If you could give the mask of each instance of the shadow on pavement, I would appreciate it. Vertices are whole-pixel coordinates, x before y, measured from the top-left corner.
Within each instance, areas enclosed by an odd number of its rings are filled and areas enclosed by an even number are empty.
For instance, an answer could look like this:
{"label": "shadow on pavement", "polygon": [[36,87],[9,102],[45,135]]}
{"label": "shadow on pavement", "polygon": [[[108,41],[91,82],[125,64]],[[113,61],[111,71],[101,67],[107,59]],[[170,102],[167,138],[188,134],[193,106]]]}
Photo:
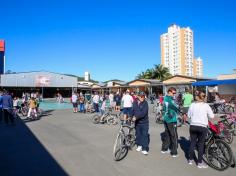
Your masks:
{"label": "shadow on pavement", "polygon": [[52,115],[51,112],[55,111],[53,110],[45,110],[47,111],[43,111],[41,115],[37,118],[26,118],[22,119],[24,118],[21,119],[26,123],[39,120],[42,118]]}
{"label": "shadow on pavement", "polygon": [[178,141],[179,144],[181,149],[183,150],[185,154],[185,158],[188,159],[189,157],[189,153],[190,141],[184,137],[182,135]]}
{"label": "shadow on pavement", "polygon": [[0,149],[0,175],[5,176],[63,176],[68,175],[63,169],[51,155],[43,145],[31,131],[22,121],[21,119],[17,118],[16,121],[16,125],[14,126],[11,125],[7,126],[4,124],[0,124],[0,142],[1,140]]}

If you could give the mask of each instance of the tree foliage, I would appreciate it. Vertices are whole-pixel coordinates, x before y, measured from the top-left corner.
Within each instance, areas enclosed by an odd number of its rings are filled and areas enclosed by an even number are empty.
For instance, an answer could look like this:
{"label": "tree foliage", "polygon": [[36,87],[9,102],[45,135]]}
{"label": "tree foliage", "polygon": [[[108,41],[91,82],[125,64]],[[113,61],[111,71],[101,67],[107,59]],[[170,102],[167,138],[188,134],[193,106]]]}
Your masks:
{"label": "tree foliage", "polygon": [[170,75],[169,70],[168,68],[163,66],[164,65],[158,64],[160,65],[154,65],[154,68],[148,69],[144,72],[142,72],[139,74],[138,74],[136,78],[139,79],[157,79],[163,81],[169,78],[170,76],[171,78],[171,73]]}

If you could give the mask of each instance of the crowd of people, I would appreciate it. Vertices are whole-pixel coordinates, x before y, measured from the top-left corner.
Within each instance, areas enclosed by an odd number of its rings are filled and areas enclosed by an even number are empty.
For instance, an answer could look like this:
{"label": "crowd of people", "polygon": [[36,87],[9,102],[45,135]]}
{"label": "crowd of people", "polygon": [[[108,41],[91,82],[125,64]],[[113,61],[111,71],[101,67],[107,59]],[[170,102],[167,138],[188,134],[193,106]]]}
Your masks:
{"label": "crowd of people", "polygon": [[[164,154],[169,153],[173,158],[178,157],[178,142],[177,119],[177,115],[180,111],[184,114],[183,118],[185,123],[189,123],[190,127],[189,128],[190,142],[189,157],[188,164],[192,165],[193,163],[194,151],[196,147],[198,152],[197,167],[200,168],[207,168],[207,165],[203,161],[203,157],[204,143],[206,138],[207,132],[208,120],[214,117],[213,111],[206,101],[206,95],[200,91],[196,91],[193,96],[190,91],[186,89],[184,94],[181,96],[181,100],[176,98],[175,99],[177,91],[174,87],[170,87],[167,92],[168,93],[164,96],[161,94],[157,97],[163,106],[164,136],[162,143],[161,152]],[[145,155],[148,155],[150,138],[149,131],[149,117],[148,112],[149,108],[146,95],[142,92],[138,93],[134,93],[127,90],[121,95],[118,91],[115,95],[112,93],[105,95],[99,95],[96,91],[91,98],[95,111],[103,113],[106,107],[111,107],[117,110],[122,110],[124,116],[124,120],[131,118],[130,119],[135,122],[137,152],[141,152]],[[78,99],[74,93],[72,99],[73,105]],[[181,106],[176,104],[181,101]],[[76,109],[73,110],[76,112]],[[75,107],[77,106],[75,103]]]}
{"label": "crowd of people", "polygon": [[[196,148],[198,152],[197,163],[197,168],[207,168],[207,165],[203,162],[204,144],[207,134],[208,120],[214,118],[214,114],[211,108],[208,104],[206,94],[200,91],[197,91],[192,95],[190,90],[186,89],[184,93],[180,96],[176,96],[177,92],[176,88],[170,87],[168,90],[166,95],[159,94],[155,99],[157,98],[163,107],[164,135],[163,141],[162,142],[161,153],[166,154],[170,154],[173,158],[178,157],[178,142],[177,119],[177,114],[181,111],[183,114],[184,123],[188,123],[190,125],[189,129],[190,143],[188,164],[193,165],[194,151]],[[74,92],[71,98],[71,102],[73,105],[73,112],[75,113],[79,112],[84,113],[86,112],[86,107],[88,104],[92,104],[95,112],[104,114],[107,109],[111,108],[116,111],[123,111],[124,122],[129,120],[135,122],[136,139],[137,151],[140,152],[148,156],[150,139],[149,130],[149,107],[145,93],[141,92],[131,92],[128,88],[122,95],[120,92],[105,94],[98,94],[98,92],[94,92],[94,94],[86,94]],[[5,124],[9,126],[9,121],[13,126],[15,122],[13,114],[13,110],[18,108],[23,105],[29,105],[29,110],[27,116],[29,118],[32,111],[37,115],[37,109],[39,105],[40,95],[37,93],[23,93],[21,100],[17,97],[12,98],[12,95],[6,90],[0,93],[0,123],[4,117]],[[219,94],[215,94],[214,103],[221,103],[222,101]],[[58,93],[58,102],[62,102],[63,100],[62,96]]]}
{"label": "crowd of people", "polygon": [[31,113],[33,112],[35,117],[37,117],[38,111],[37,111],[39,107],[40,101],[40,94],[36,92],[30,93],[22,93],[22,97],[20,98],[10,93],[6,90],[2,91],[0,91],[0,122],[4,121],[3,120],[3,118],[6,125],[12,124],[10,125],[15,125],[15,117],[17,116],[17,112],[24,107],[27,107],[27,118],[31,118]]}

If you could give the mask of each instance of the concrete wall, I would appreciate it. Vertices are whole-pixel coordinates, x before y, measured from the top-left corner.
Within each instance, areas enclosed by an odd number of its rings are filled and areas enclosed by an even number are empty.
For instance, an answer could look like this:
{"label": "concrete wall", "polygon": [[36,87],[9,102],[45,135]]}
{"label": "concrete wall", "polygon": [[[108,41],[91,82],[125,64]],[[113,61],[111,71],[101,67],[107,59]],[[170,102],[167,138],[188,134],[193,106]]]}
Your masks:
{"label": "concrete wall", "polygon": [[54,73],[48,72],[29,72],[25,73],[7,74],[1,75],[0,85],[3,87],[77,87],[77,77],[69,76],[61,74]]}

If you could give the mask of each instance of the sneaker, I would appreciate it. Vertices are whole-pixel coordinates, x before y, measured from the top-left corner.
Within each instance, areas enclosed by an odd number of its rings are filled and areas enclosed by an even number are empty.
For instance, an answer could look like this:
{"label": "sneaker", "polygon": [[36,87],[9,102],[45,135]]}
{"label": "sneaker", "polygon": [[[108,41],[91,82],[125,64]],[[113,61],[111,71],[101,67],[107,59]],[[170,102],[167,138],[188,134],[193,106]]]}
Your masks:
{"label": "sneaker", "polygon": [[148,152],[144,150],[144,151],[141,152],[145,155],[148,155]]}
{"label": "sneaker", "polygon": [[163,154],[170,153],[170,151],[168,150],[164,151],[163,149],[161,152]]}
{"label": "sneaker", "polygon": [[206,164],[202,162],[203,163],[198,163],[198,166],[197,167],[201,169],[204,168],[202,169],[208,168],[208,164],[207,166]]}
{"label": "sneaker", "polygon": [[188,160],[188,163],[189,165],[193,165],[194,161],[195,160]]}
{"label": "sneaker", "polygon": [[177,153],[176,155],[170,155],[174,158],[177,158],[178,157]]}
{"label": "sneaker", "polygon": [[137,151],[139,152],[142,151],[142,146],[138,146],[136,150]]}

